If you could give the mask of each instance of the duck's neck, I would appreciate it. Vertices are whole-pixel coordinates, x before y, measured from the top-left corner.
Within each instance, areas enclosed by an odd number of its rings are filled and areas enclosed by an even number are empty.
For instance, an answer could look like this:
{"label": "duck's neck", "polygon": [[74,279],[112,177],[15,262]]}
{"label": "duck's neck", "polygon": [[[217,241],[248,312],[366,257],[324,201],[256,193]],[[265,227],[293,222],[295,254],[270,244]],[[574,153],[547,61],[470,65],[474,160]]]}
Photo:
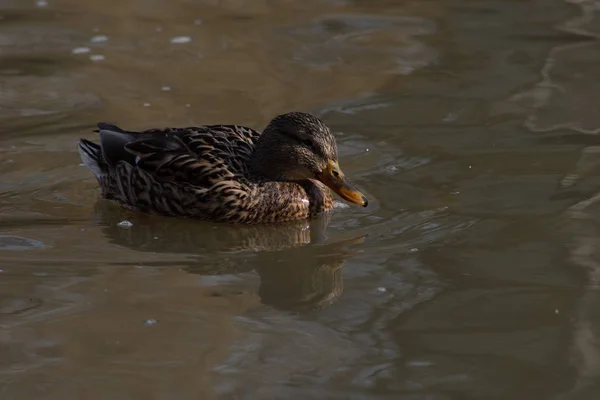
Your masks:
{"label": "duck's neck", "polygon": [[259,153],[255,151],[252,155],[249,164],[251,172],[255,175],[265,178],[269,180],[278,181],[287,181],[284,171],[281,169],[272,167],[272,159],[266,157]]}
{"label": "duck's neck", "polygon": [[267,134],[263,132],[263,136],[259,138],[250,159],[249,166],[252,173],[270,180],[277,181],[291,181],[295,180],[292,174],[293,169],[288,154],[279,148],[280,145]]}

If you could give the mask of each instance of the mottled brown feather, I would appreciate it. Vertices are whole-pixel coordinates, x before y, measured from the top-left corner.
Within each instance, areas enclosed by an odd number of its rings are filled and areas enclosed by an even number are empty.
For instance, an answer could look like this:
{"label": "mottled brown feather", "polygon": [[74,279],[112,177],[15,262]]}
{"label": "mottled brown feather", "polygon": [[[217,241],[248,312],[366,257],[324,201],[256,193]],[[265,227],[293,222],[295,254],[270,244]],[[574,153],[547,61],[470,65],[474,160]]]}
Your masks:
{"label": "mottled brown feather", "polygon": [[[249,166],[260,133],[248,127],[232,125],[211,125],[183,128],[152,129],[141,132],[127,132],[111,125],[99,124],[100,133],[109,132],[112,142],[121,140],[126,151],[136,157],[135,162],[117,152],[108,156],[101,152],[106,148],[85,140],[80,141],[80,152],[84,161],[96,174],[104,198],[115,201],[128,208],[150,213],[215,221],[242,223],[270,223],[302,219],[320,214],[333,209],[333,199],[329,190],[320,182],[310,179],[295,181],[273,181],[252,172]],[[115,155],[121,157],[114,166],[103,160],[114,159]]]}

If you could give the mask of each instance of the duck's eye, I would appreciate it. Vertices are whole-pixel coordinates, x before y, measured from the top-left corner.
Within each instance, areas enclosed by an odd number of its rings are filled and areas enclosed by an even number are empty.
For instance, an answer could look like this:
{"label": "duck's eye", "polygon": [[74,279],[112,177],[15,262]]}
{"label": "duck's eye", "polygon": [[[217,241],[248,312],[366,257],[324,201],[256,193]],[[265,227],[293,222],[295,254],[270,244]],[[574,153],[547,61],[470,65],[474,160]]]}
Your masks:
{"label": "duck's eye", "polygon": [[307,147],[312,148],[313,144],[313,143],[311,139],[305,139],[301,141],[303,142],[302,143],[307,146]]}

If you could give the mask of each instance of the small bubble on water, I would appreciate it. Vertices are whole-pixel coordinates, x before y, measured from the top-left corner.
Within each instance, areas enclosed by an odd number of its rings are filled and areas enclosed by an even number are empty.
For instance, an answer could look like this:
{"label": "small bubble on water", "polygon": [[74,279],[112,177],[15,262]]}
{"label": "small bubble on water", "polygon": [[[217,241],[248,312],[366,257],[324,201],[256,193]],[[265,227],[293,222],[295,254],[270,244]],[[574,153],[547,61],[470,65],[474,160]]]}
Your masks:
{"label": "small bubble on water", "polygon": [[380,293],[384,293],[388,291],[387,290],[385,287],[377,287],[376,291]]}
{"label": "small bubble on water", "polygon": [[368,148],[367,147],[365,151],[368,152],[371,150]]}
{"label": "small bubble on water", "polygon": [[36,6],[42,8],[47,7],[49,5],[48,1],[44,0],[37,0],[36,2]]}
{"label": "small bubble on water", "polygon": [[158,321],[155,319],[149,319],[144,321],[144,326],[153,326],[158,324]]}
{"label": "small bubble on water", "polygon": [[4,271],[4,270],[0,268],[0,273],[3,273]]}
{"label": "small bubble on water", "polygon": [[163,91],[171,91],[171,87],[169,86],[162,86],[161,89]]}
{"label": "small bubble on water", "polygon": [[92,55],[90,55],[89,59],[94,62],[101,61],[105,59],[104,55],[96,54]]}
{"label": "small bubble on water", "polygon": [[153,237],[154,240],[158,240],[160,238],[156,236]]}
{"label": "small bubble on water", "polygon": [[100,43],[104,42],[108,40],[108,36],[104,35],[95,35],[97,36],[93,36],[90,40],[91,43]]}
{"label": "small bubble on water", "polygon": [[191,42],[191,37],[187,36],[178,36],[180,37],[175,37],[170,39],[170,43],[173,44],[182,44]]}
{"label": "small bubble on water", "polygon": [[555,308],[557,309],[554,310],[555,314],[559,314],[560,310],[559,312],[559,309]]}
{"label": "small bubble on water", "polygon": [[190,106],[191,108],[191,104],[187,103],[186,105],[185,103],[185,107],[189,108]]}
{"label": "small bubble on water", "polygon": [[134,224],[127,220],[124,220],[120,222],[116,225],[119,227],[127,229],[132,227],[133,225]]}
{"label": "small bubble on water", "polygon": [[78,47],[71,50],[72,54],[83,54],[88,53],[92,50],[90,48],[86,47]]}
{"label": "small bubble on water", "polygon": [[194,24],[196,25],[200,25],[202,24],[202,20],[200,19],[196,19],[195,21],[194,19]]}
{"label": "small bubble on water", "polygon": [[412,248],[407,251],[410,253],[420,252],[419,251],[419,249],[417,248]]}
{"label": "small bubble on water", "polygon": [[156,26],[155,29],[156,32],[162,32],[162,27],[160,26]]}
{"label": "small bubble on water", "polygon": [[151,103],[145,102],[147,103],[143,103],[143,106],[146,107],[151,107]]}

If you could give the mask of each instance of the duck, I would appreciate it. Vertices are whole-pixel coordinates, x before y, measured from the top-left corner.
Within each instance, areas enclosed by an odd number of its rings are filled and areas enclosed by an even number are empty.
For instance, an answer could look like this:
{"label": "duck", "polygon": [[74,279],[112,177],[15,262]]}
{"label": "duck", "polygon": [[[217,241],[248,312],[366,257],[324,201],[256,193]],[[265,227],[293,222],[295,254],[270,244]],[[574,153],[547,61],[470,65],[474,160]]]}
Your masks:
{"label": "duck", "polygon": [[98,123],[99,144],[83,138],[79,142],[78,149],[83,163],[96,177],[103,199],[115,202],[132,211],[168,216],[238,224],[275,223],[311,218],[334,210],[334,200],[332,191],[348,202],[367,207],[369,200],[348,180],[340,167],[336,141],[328,126],[316,116],[303,112],[290,112],[274,117],[261,132],[242,125],[205,125],[181,128],[162,128],[131,132],[107,123]]}

